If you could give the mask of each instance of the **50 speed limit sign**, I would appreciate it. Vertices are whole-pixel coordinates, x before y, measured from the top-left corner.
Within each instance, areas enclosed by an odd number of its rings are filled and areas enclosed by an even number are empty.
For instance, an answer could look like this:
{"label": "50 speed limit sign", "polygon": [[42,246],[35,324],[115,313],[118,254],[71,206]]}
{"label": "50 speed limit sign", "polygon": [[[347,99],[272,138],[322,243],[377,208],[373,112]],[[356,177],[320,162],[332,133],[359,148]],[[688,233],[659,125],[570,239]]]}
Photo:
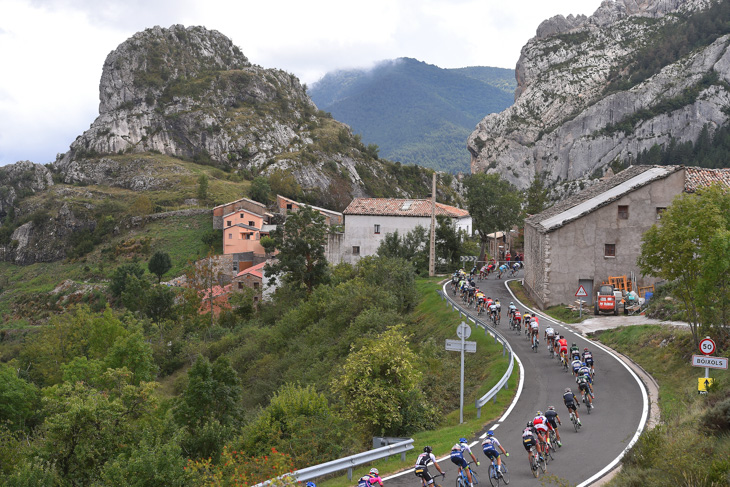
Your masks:
{"label": "50 speed limit sign", "polygon": [[707,337],[700,341],[699,346],[699,350],[705,355],[710,355],[714,353],[716,349],[716,344],[711,338]]}

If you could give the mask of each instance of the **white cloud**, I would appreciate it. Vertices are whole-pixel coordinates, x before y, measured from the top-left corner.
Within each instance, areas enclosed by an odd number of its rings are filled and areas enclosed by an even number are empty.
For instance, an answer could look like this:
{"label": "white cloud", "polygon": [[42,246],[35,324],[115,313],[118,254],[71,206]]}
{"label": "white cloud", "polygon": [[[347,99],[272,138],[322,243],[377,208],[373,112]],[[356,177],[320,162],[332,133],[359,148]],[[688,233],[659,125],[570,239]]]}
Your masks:
{"label": "white cloud", "polygon": [[359,3],[336,0],[270,0],[265,2],[249,0],[0,0],[0,165],[27,159],[43,163],[52,161],[57,153],[66,151],[70,143],[85,130],[98,114],[98,85],[105,56],[134,33],[156,25],[167,27],[173,24],[202,25],[227,35],[253,63],[294,73],[304,82],[311,84],[329,71],[343,68],[368,67],[380,60],[410,57],[443,67],[457,67],[477,65],[513,68],[526,41],[533,36],[540,22],[557,14],[592,14],[602,0],[524,0],[518,3],[489,0],[375,0]]}

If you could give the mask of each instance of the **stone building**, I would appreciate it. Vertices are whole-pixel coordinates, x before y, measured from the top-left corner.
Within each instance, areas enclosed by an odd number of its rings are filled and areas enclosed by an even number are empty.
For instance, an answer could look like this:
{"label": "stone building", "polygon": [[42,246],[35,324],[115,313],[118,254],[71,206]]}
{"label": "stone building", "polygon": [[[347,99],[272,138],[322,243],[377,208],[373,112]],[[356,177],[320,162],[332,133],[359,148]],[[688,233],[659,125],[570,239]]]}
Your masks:
{"label": "stone building", "polygon": [[715,170],[678,166],[632,166],[614,176],[600,182],[536,215],[525,220],[524,243],[525,270],[524,285],[528,294],[541,308],[574,302],[577,289],[582,285],[588,295],[585,299],[588,306],[592,306],[595,297],[594,290],[610,276],[630,276],[633,272],[638,288],[656,283],[656,278],[641,275],[637,265],[643,234],[661,218],[661,214],[677,195],[717,182],[730,186],[730,170],[722,169]]}

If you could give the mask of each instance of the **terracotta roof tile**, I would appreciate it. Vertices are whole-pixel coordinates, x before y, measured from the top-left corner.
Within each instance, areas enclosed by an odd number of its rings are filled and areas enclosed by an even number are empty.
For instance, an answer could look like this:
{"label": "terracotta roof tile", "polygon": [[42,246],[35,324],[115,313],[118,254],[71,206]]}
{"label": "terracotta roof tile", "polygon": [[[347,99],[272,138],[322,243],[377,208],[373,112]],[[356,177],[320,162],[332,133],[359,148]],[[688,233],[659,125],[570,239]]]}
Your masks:
{"label": "terracotta roof tile", "polygon": [[[346,215],[374,215],[387,216],[430,217],[432,210],[431,199],[406,199],[384,198],[355,198],[342,213]],[[442,215],[454,217],[462,217],[468,215],[468,211],[438,203],[436,205],[436,215]]]}
{"label": "terracotta roof tile", "polygon": [[692,193],[702,187],[706,187],[718,183],[730,188],[730,169],[713,169],[694,167],[687,167],[685,175],[685,192]]}

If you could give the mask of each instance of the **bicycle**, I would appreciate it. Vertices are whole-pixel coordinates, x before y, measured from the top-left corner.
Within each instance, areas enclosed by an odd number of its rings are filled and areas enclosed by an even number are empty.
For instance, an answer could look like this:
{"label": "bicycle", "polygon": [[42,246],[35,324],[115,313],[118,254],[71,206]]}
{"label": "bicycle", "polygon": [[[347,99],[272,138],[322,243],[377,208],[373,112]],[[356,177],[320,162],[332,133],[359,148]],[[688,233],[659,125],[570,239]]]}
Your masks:
{"label": "bicycle", "polygon": [[574,429],[576,433],[577,433],[582,426],[582,425],[578,420],[575,411],[571,410],[570,413],[570,419],[573,424]]}
{"label": "bicycle", "polygon": [[561,364],[562,362],[564,372],[568,372],[569,369],[567,359],[565,355],[563,354],[561,354]]}
{"label": "bicycle", "polygon": [[538,453],[534,445],[530,450],[530,466],[534,477],[537,479],[540,473],[540,469],[544,473],[546,470],[545,462],[539,458]]}
{"label": "bicycle", "polygon": [[469,466],[474,462],[468,462],[466,468],[459,468],[459,474],[456,480],[456,487],[469,487],[468,477],[465,471],[467,469],[470,471],[474,486],[479,483],[477,473]]}
{"label": "bicycle", "polygon": [[585,390],[581,390],[582,400],[583,403],[586,404],[587,408],[587,413],[591,415],[591,409],[593,409],[592,401],[591,400],[587,400],[587,396],[588,392]]}
{"label": "bicycle", "polygon": [[552,448],[551,444],[541,440],[539,442],[542,447],[543,453],[543,457],[546,465],[550,462],[548,461],[554,460],[554,458],[552,454]]}
{"label": "bicycle", "polygon": [[[561,447],[562,446],[558,443],[557,436],[555,429],[551,428],[549,430],[549,437],[551,445],[558,445],[557,449]],[[556,451],[554,446],[553,448],[556,452],[557,450]]]}
{"label": "bicycle", "polygon": [[[436,477],[440,475],[438,474],[430,476],[432,477],[433,483],[429,486],[432,487],[442,487],[441,484],[437,483],[436,478]],[[428,483],[426,485],[426,480],[418,474],[419,478],[421,479],[422,487],[429,487]],[[445,474],[440,474],[442,478],[442,480],[445,479]],[[415,467],[418,468],[425,469],[425,467]],[[416,471],[415,469],[414,472]]]}
{"label": "bicycle", "polygon": [[490,483],[492,487],[498,487],[501,479],[505,485],[508,485],[510,481],[509,473],[505,463],[504,458],[501,463],[501,467],[497,471],[496,457],[495,459],[491,459],[491,463],[489,469],[489,475]]}
{"label": "bicycle", "polygon": [[538,349],[539,341],[537,338],[537,335],[532,335],[531,338],[531,347],[533,351],[533,352],[537,353]]}

